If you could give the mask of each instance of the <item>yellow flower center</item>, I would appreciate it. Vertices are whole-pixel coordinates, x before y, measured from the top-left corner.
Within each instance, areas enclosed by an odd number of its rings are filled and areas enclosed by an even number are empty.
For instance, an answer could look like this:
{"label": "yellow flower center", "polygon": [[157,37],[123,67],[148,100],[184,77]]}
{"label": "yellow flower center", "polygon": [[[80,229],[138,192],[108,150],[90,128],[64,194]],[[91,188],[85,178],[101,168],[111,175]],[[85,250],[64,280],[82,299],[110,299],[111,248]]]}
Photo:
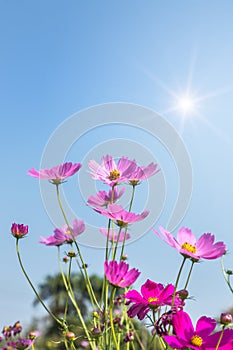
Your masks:
{"label": "yellow flower center", "polygon": [[109,179],[112,181],[118,179],[120,176],[120,172],[116,169],[114,169],[110,171]]}
{"label": "yellow flower center", "polygon": [[181,248],[191,253],[194,253],[195,255],[196,251],[196,247],[192,245],[187,242],[186,242],[182,244]]}
{"label": "yellow flower center", "polygon": [[158,298],[157,297],[149,297],[148,300],[149,304],[150,303],[158,301]]}
{"label": "yellow flower center", "polygon": [[191,344],[198,347],[201,347],[203,343],[203,339],[199,336],[198,335],[194,335],[191,339]]}

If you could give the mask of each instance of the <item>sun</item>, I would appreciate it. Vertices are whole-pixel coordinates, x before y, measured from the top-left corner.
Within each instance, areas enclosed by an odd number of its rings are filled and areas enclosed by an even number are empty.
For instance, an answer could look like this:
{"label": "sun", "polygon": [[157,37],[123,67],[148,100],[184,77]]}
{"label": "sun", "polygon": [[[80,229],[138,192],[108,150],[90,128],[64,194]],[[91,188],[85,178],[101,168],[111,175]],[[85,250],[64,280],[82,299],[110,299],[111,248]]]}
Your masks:
{"label": "sun", "polygon": [[191,113],[195,112],[196,106],[195,100],[192,96],[188,95],[182,95],[184,96],[177,97],[176,105],[176,109],[181,111],[184,115],[193,114]]}

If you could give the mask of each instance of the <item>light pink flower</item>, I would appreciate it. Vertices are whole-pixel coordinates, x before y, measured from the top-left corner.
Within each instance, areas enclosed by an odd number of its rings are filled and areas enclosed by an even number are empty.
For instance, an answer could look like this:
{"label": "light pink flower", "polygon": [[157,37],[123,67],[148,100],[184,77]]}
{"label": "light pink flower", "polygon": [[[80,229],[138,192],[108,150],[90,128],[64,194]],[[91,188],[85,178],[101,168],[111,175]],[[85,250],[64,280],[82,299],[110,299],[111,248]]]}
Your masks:
{"label": "light pink flower", "polygon": [[136,186],[139,182],[148,178],[160,171],[160,169],[158,169],[158,164],[152,163],[148,164],[150,165],[144,166],[138,166],[135,171],[132,175],[129,180],[129,183],[134,186]]}
{"label": "light pink flower", "polygon": [[63,244],[64,243],[72,243],[75,237],[79,235],[85,230],[85,226],[84,221],[80,220],[74,219],[73,223],[73,227],[69,227],[65,225],[60,228],[56,228],[54,231],[54,235],[44,238],[43,236],[39,237],[41,238],[40,243],[49,246],[59,246]]}
{"label": "light pink flower", "polygon": [[123,194],[125,192],[125,188],[123,188],[119,190],[117,189],[119,188],[115,187],[114,186],[113,193],[111,188],[108,193],[105,191],[99,191],[94,197],[93,195],[89,196],[87,203],[90,206],[97,207],[101,207],[106,206],[111,203],[115,203]]}
{"label": "light pink flower", "polygon": [[128,159],[127,157],[121,157],[117,163],[116,163],[111,155],[107,155],[102,157],[101,164],[100,166],[95,160],[90,160],[88,164],[89,168],[91,169],[90,173],[93,179],[100,180],[107,184],[111,186],[127,181],[134,172],[136,168],[136,162]]}
{"label": "light pink flower", "polygon": [[19,224],[13,223],[11,227],[11,231],[12,235],[18,239],[23,238],[28,232],[28,225]]}
{"label": "light pink flower", "polygon": [[[221,335],[221,331],[212,333],[216,326],[216,322],[214,319],[204,316],[203,316],[197,321],[195,329],[189,316],[185,311],[179,311],[173,315],[172,320],[173,329],[175,335],[165,335],[164,338],[165,340],[171,348],[180,349],[187,349],[187,348],[195,350],[212,350],[216,349],[219,340]],[[233,330],[227,329],[224,332],[218,348],[220,350],[233,350]]]}
{"label": "light pink flower", "polygon": [[135,268],[129,270],[129,265],[123,261],[119,262],[115,261],[105,261],[104,265],[104,269],[107,280],[113,285],[122,288],[128,287],[134,283],[140,274],[140,272]]}
{"label": "light pink flower", "polygon": [[38,171],[33,168],[28,171],[28,175],[38,178],[48,180],[55,184],[60,184],[64,181],[63,180],[69,177],[74,175],[80,169],[82,165],[80,163],[76,163],[72,164],[71,162],[66,162],[66,163],[59,165],[56,166],[50,169],[42,169]]}
{"label": "light pink flower", "polygon": [[197,241],[195,236],[190,229],[182,227],[177,234],[177,240],[172,236],[170,232],[166,231],[164,228],[160,227],[160,233],[154,229],[153,230],[161,239],[174,248],[184,256],[189,258],[195,261],[197,261],[202,258],[207,259],[215,259],[220,257],[226,253],[226,247],[224,243],[220,242],[214,243],[214,236],[210,233],[203,233]]}
{"label": "light pink flower", "polygon": [[149,213],[149,211],[145,211],[140,214],[136,214],[131,212],[126,211],[122,206],[114,204],[109,204],[107,208],[108,209],[100,208],[94,208],[94,210],[110,219],[114,220],[118,226],[125,226],[134,222],[137,222],[143,220]]}
{"label": "light pink flower", "polygon": [[[129,299],[130,302],[135,303],[129,308],[128,313],[129,317],[133,318],[137,315],[140,320],[144,318],[150,309],[154,310],[159,308],[161,306],[167,305],[171,305],[175,288],[171,283],[164,287],[162,283],[156,283],[148,279],[141,287],[141,294],[135,290],[130,290],[125,294],[125,298]],[[181,300],[175,295],[174,302],[174,306],[181,305]]]}
{"label": "light pink flower", "polygon": [[109,235],[108,232],[108,228],[102,227],[100,230],[101,234],[105,236],[105,237],[109,236],[109,241],[118,242],[124,242],[122,241],[130,239],[130,234],[128,233],[127,232],[125,236],[125,232],[122,230],[119,232],[117,232],[112,229],[109,230]]}

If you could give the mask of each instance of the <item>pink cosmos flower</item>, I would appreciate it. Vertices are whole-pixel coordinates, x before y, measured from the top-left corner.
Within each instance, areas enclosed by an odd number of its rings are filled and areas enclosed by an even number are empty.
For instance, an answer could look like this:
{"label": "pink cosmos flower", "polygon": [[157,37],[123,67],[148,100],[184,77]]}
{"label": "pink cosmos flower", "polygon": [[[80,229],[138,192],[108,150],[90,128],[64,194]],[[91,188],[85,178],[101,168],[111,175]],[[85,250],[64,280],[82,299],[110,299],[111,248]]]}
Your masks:
{"label": "pink cosmos flower", "polygon": [[28,232],[28,225],[19,224],[13,223],[11,227],[11,231],[12,235],[18,239],[23,238]]}
{"label": "pink cosmos flower", "polygon": [[80,163],[76,163],[72,164],[71,162],[66,162],[66,163],[59,165],[56,166],[50,169],[42,169],[38,171],[33,168],[28,171],[28,175],[34,177],[51,181],[53,184],[57,184],[57,185],[62,183],[64,179],[74,175],[80,169],[82,165]]}
{"label": "pink cosmos flower", "polygon": [[[197,350],[213,350],[216,348],[218,341],[220,337],[221,331],[211,334],[214,330],[216,326],[216,322],[214,319],[204,316],[201,317],[197,322],[195,330],[190,318],[188,314],[183,311],[179,311],[173,315],[172,322],[174,333],[176,335],[168,335],[164,336],[165,341],[173,348],[180,349],[188,349],[186,348]],[[233,349],[233,330],[227,328],[224,332],[218,349],[231,350]]]}
{"label": "pink cosmos flower", "polygon": [[135,268],[129,270],[129,265],[123,261],[122,260],[119,264],[117,261],[105,261],[104,266],[104,270],[107,280],[113,285],[117,287],[123,288],[128,287],[134,283],[140,274],[140,272]]}
{"label": "pink cosmos flower", "polygon": [[[140,321],[142,320],[150,309],[156,309],[162,306],[167,305],[171,305],[174,292],[176,288],[171,284],[169,284],[165,287],[159,283],[158,284],[148,279],[141,287],[141,295],[138,291],[134,290],[129,291],[125,294],[125,298],[129,299],[129,301],[135,303],[129,308],[128,313],[129,317],[133,318],[137,315]],[[180,299],[175,295],[174,302],[174,306],[180,305],[181,303]]]}
{"label": "pink cosmos flower", "polygon": [[154,163],[150,163],[149,165],[145,166],[138,166],[135,171],[132,175],[129,180],[129,183],[134,186],[136,186],[139,182],[148,178],[160,171],[160,169],[158,169],[158,165]]}
{"label": "pink cosmos flower", "polygon": [[100,208],[94,208],[94,210],[108,218],[113,220],[116,221],[117,225],[122,227],[134,222],[137,222],[143,220],[149,213],[149,211],[145,211],[140,214],[136,214],[131,212],[126,211],[122,206],[114,204],[109,204],[107,208],[108,209]]}
{"label": "pink cosmos flower", "polygon": [[197,261],[201,258],[208,259],[215,259],[221,256],[226,253],[226,247],[224,243],[220,242],[214,243],[214,236],[210,233],[203,233],[197,241],[195,236],[190,229],[182,227],[177,234],[177,240],[172,236],[170,232],[166,231],[164,228],[160,227],[160,233],[154,229],[153,230],[161,239],[174,248],[184,256],[189,258],[193,260],[193,261]]}
{"label": "pink cosmos flower", "polygon": [[90,160],[88,164],[90,169],[91,169],[90,173],[93,179],[100,180],[111,186],[117,185],[115,184],[120,183],[127,181],[134,172],[136,168],[136,162],[128,159],[127,157],[121,157],[117,163],[116,163],[111,155],[107,155],[102,157],[101,164],[100,166],[95,160]]}
{"label": "pink cosmos flower", "polygon": [[120,233],[115,231],[112,229],[109,230],[109,235],[108,232],[108,228],[102,227],[100,230],[101,234],[105,236],[105,237],[109,236],[109,241],[118,242],[124,242],[122,241],[130,239],[130,234],[128,233],[127,232],[125,236],[125,232],[121,230]]}
{"label": "pink cosmos flower", "polygon": [[63,244],[64,243],[72,243],[73,241],[73,237],[77,237],[79,235],[85,230],[85,226],[84,221],[80,220],[74,219],[73,223],[73,227],[69,227],[65,225],[60,228],[56,228],[54,231],[54,235],[44,238],[43,236],[39,237],[41,238],[40,243],[49,246],[59,246]]}
{"label": "pink cosmos flower", "polygon": [[106,206],[111,203],[115,203],[123,194],[125,192],[125,188],[123,188],[119,190],[118,189],[117,187],[114,187],[113,192],[113,194],[111,189],[108,193],[105,191],[99,191],[94,197],[93,195],[89,196],[87,203],[89,206],[98,207],[102,207]]}

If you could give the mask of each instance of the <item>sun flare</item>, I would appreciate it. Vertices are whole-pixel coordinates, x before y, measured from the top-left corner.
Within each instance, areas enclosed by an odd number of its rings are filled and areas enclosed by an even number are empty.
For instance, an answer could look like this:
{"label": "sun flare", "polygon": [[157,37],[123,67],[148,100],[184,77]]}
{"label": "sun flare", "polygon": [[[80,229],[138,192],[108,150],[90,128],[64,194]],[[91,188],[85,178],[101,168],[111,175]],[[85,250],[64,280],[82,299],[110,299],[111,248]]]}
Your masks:
{"label": "sun flare", "polygon": [[185,95],[184,96],[178,97],[177,102],[177,109],[184,113],[185,114],[190,114],[194,112],[195,112],[195,101],[191,96]]}

